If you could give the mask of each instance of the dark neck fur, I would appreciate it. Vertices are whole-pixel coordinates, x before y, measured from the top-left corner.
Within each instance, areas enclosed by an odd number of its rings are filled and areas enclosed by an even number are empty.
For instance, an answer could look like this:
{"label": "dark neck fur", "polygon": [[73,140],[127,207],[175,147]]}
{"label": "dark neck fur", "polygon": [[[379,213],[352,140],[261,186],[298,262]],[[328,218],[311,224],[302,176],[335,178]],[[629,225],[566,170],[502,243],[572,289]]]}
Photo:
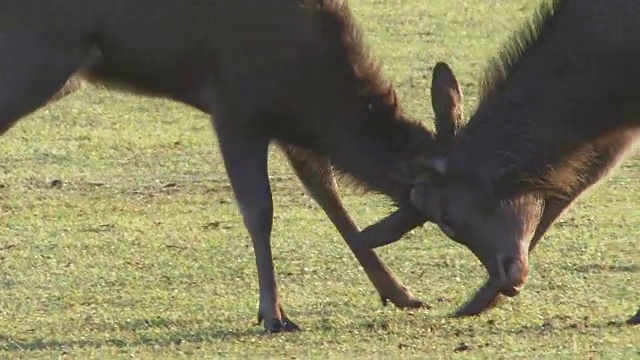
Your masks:
{"label": "dark neck fur", "polygon": [[343,127],[331,138],[332,145],[329,154],[332,162],[340,172],[345,174],[363,188],[389,196],[398,204],[408,203],[411,180],[409,174],[405,172],[412,161],[421,156],[434,153],[434,145],[433,134],[419,124],[408,120],[401,116],[391,117],[383,113],[370,113],[369,118],[363,117],[355,117],[367,120],[356,122],[345,122]]}
{"label": "dark neck fur", "polygon": [[339,0],[317,0],[319,6],[315,17],[321,37],[312,42],[301,62],[301,75],[298,83],[291,87],[295,92],[291,97],[295,101],[298,114],[297,119],[304,118],[307,125],[301,130],[307,133],[297,133],[295,139],[306,139],[303,145],[321,154],[329,156],[333,165],[341,172],[362,188],[390,196],[397,204],[408,201],[408,186],[400,171],[406,162],[416,156],[430,152],[434,135],[418,123],[410,121],[404,116],[392,84],[383,76],[380,66],[373,58],[366,47],[346,2]]}
{"label": "dark neck fur", "polygon": [[[532,23],[519,32],[486,73],[484,93],[477,111],[457,139],[451,155],[455,170],[488,179],[496,191],[506,196],[529,190],[546,191],[557,195],[570,194],[584,183],[583,174],[590,173],[592,167],[603,166],[599,162],[603,148],[597,144],[611,136],[624,137],[640,125],[640,45],[610,40],[635,28],[618,30],[611,24],[596,22],[597,16],[610,16],[607,21],[619,21],[610,10],[608,14],[600,13],[607,5],[596,0],[567,1],[563,0],[544,6]],[[640,15],[640,7],[627,0],[625,6]],[[617,147],[623,152],[627,147]]]}

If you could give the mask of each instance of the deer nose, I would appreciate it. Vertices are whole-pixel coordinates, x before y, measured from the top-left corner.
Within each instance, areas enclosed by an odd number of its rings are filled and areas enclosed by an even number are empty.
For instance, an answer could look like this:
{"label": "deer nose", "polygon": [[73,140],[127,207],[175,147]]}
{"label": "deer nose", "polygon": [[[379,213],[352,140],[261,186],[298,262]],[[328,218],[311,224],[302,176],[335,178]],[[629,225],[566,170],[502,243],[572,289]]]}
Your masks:
{"label": "deer nose", "polygon": [[518,295],[526,282],[528,275],[528,266],[527,259],[510,256],[500,257],[499,255],[498,260],[498,266],[500,275],[499,284],[500,292],[504,295],[510,297]]}

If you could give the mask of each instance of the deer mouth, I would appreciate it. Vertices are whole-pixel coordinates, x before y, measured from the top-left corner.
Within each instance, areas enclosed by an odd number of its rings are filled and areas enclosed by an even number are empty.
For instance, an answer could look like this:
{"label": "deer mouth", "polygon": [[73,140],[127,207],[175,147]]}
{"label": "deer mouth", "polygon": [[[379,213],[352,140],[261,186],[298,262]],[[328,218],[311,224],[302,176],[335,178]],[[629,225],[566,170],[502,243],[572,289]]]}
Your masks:
{"label": "deer mouth", "polygon": [[500,293],[508,297],[515,297],[521,292],[526,282],[528,275],[528,265],[525,260],[511,257],[498,257],[498,262],[497,266],[498,272],[498,280],[497,278],[498,289]]}
{"label": "deer mouth", "polygon": [[520,292],[524,285],[517,287],[513,286],[509,287],[501,287],[499,290],[502,295],[509,297],[513,297],[517,296]]}

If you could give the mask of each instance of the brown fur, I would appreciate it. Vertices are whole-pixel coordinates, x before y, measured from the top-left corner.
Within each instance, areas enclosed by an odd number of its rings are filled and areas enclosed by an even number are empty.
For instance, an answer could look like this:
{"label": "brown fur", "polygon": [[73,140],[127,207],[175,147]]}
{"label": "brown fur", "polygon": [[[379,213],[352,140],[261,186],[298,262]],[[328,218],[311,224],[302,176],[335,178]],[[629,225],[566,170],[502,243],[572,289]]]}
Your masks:
{"label": "brown fur", "polygon": [[[393,201],[399,204],[406,203],[408,196],[407,179],[403,179],[402,184],[397,183],[398,167],[412,166],[412,159],[431,152],[433,135],[420,124],[405,117],[392,83],[383,76],[380,66],[370,54],[362,38],[362,34],[354,20],[346,1],[338,0],[306,1],[315,5],[309,9],[323,37],[308,39],[303,51],[307,51],[297,67],[289,71],[290,83],[265,111],[273,118],[280,118],[267,126],[273,137],[283,146],[293,145],[313,149],[316,154],[331,156],[333,165],[354,184],[361,189],[390,195]],[[104,59],[98,61],[82,75],[92,82],[140,94],[176,98],[209,112],[205,106],[184,97],[183,88],[172,88],[173,84],[166,84],[156,87],[152,83],[166,80],[129,79],[129,70],[114,68]],[[366,147],[358,140],[361,131],[367,132],[364,136],[370,145]],[[372,166],[374,158],[375,162],[386,165],[378,169]],[[355,147],[343,148],[351,142],[355,142]],[[335,139],[344,140],[344,144],[335,144]],[[364,164],[368,168],[360,170],[360,164]],[[265,74],[265,76],[279,76],[279,74]],[[367,174],[370,170],[375,170],[375,174]],[[345,151],[349,151],[348,157],[344,158]],[[376,158],[369,152],[377,153]]]}
{"label": "brown fur", "polygon": [[373,251],[354,242],[358,228],[346,212],[338,195],[333,168],[352,178],[359,187],[384,194],[406,209],[401,229],[411,229],[427,220],[410,203],[409,194],[414,181],[397,176],[403,168],[417,166],[415,159],[435,149],[434,135],[419,123],[404,116],[391,82],[384,78],[380,67],[368,52],[346,2],[339,0],[234,0],[159,0],[152,3],[140,0],[92,0],[53,2],[37,0],[6,0],[0,13],[1,51],[12,57],[0,57],[0,71],[12,71],[13,77],[0,77],[0,135],[21,118],[46,103],[66,96],[79,78],[116,89],[175,100],[211,114],[231,183],[254,247],[258,269],[260,294],[259,317],[270,331],[294,330],[298,327],[284,315],[277,292],[270,243],[273,207],[267,173],[266,156],[269,143],[275,142],[282,148],[303,183],[343,236],[385,302],[389,300],[401,307],[417,307],[422,305],[390,272]]}
{"label": "brown fur", "polygon": [[566,2],[559,0],[544,1],[540,7],[528,22],[524,24],[511,36],[506,45],[502,47],[498,55],[490,59],[483,76],[481,83],[479,101],[482,102],[505,89],[510,79],[509,75],[516,70],[521,61],[526,54],[532,52],[544,37],[548,35],[555,24],[557,14],[564,10]]}
{"label": "brown fur", "polygon": [[[589,20],[573,20],[584,14],[585,18],[596,11],[589,8],[595,5],[582,6],[573,0],[555,0],[543,4],[530,22],[517,31],[497,58],[493,59],[485,74],[480,105],[472,123],[461,134],[461,138],[472,138],[464,151],[477,153],[477,147],[492,160],[479,163],[483,173],[488,174],[497,191],[507,197],[518,191],[534,190],[547,192],[554,196],[565,196],[580,187],[585,180],[581,175],[590,167],[596,156],[590,142],[610,131],[640,124],[640,108],[636,100],[640,95],[640,87],[637,82],[627,80],[640,75],[640,70],[628,58],[636,54],[640,57],[640,48],[626,47],[616,48],[610,57],[605,51],[600,51],[589,43],[598,40],[598,35],[591,36]],[[509,137],[512,145],[479,143],[487,135]],[[546,86],[548,93],[527,94],[526,87]],[[498,107],[504,110],[506,116],[498,117],[488,114]],[[527,118],[523,115],[527,112],[541,114]],[[574,27],[569,22],[585,22]],[[552,111],[540,106],[553,107]],[[609,35],[618,33],[612,30]],[[567,118],[576,120],[562,121]],[[576,40],[569,40],[572,35]]]}

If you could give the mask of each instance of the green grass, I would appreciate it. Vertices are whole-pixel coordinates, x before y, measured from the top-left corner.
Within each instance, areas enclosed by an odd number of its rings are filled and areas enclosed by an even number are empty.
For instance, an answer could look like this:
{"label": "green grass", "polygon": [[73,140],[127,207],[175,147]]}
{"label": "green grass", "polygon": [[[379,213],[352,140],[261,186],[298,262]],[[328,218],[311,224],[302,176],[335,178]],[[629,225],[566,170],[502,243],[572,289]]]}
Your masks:
{"label": "green grass", "polygon": [[[207,117],[182,105],[88,88],[26,118],[0,140],[0,357],[143,358],[207,357],[270,358],[502,358],[511,356],[538,358],[640,358],[640,329],[622,324],[640,306],[640,265],[637,239],[640,226],[640,160],[629,159],[610,180],[585,196],[548,234],[535,254],[529,284],[522,294],[489,313],[476,318],[459,320],[447,318],[484,280],[484,270],[468,251],[447,239],[432,224],[409,233],[404,241],[379,251],[384,260],[432,309],[409,312],[381,306],[374,290],[334,228],[304,191],[277,151],[270,158],[276,213],[273,245],[278,279],[285,310],[305,331],[298,334],[263,336],[261,327],[254,326],[257,303],[257,280],[252,249],[233,199]],[[406,110],[432,126],[429,92],[430,69],[437,60],[448,60],[457,72],[466,96],[467,113],[474,109],[481,68],[514,28],[534,10],[539,1],[447,0],[351,0],[372,49],[396,84]],[[361,226],[370,224],[392,210],[385,199],[342,189],[348,208]],[[49,187],[55,179],[62,180],[62,188]]]}

